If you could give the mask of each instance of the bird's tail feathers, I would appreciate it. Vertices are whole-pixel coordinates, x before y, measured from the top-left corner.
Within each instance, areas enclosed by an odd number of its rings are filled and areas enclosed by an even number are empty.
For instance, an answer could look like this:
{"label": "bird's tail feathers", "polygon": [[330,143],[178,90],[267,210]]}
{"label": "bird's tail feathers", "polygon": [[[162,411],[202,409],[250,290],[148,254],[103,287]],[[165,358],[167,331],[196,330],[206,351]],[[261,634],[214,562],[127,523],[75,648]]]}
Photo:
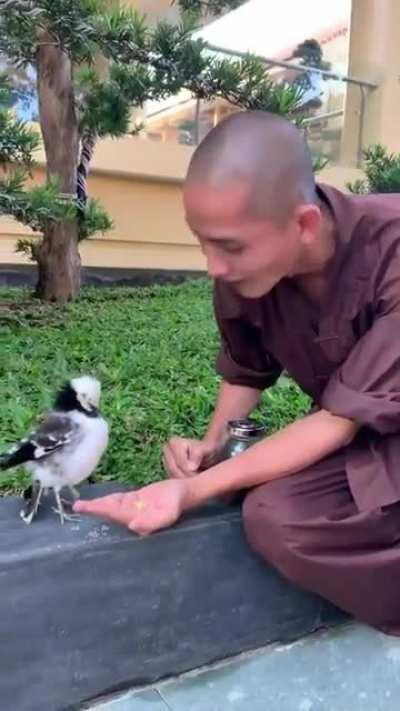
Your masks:
{"label": "bird's tail feathers", "polygon": [[5,453],[1,455],[0,456],[0,471],[2,470],[6,470],[15,466],[13,463],[13,457],[14,453]]}
{"label": "bird's tail feathers", "polygon": [[17,466],[25,461],[26,461],[25,453],[22,447],[18,446],[13,448],[7,452],[0,454],[0,471],[10,469]]}

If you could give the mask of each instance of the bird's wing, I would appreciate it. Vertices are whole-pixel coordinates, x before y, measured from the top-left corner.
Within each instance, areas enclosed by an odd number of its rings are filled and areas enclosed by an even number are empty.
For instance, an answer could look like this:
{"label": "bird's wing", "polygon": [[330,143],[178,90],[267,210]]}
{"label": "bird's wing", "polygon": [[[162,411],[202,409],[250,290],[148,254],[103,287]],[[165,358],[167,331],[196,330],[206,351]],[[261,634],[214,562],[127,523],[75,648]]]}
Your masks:
{"label": "bird's wing", "polygon": [[71,443],[76,439],[79,433],[79,427],[72,419],[65,415],[54,413],[50,413],[42,422],[36,431],[31,433],[29,437],[22,440],[7,454],[3,456],[0,462],[0,468],[8,468],[20,465],[29,461],[36,461],[48,456],[54,452]]}
{"label": "bird's wing", "polygon": [[71,443],[77,437],[79,430],[78,424],[68,416],[56,413],[51,413],[44,419],[38,429],[30,436],[29,440],[35,447],[35,453],[34,458],[39,459],[43,456],[45,456],[53,451]]}

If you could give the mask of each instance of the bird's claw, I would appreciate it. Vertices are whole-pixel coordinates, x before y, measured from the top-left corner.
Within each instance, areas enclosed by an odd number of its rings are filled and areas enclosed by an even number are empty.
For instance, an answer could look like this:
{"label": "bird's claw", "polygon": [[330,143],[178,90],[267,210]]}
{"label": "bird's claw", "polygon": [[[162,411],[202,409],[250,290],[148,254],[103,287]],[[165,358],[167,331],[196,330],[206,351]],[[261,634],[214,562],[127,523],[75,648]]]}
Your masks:
{"label": "bird's claw", "polygon": [[55,507],[51,507],[53,512],[58,514],[62,525],[65,521],[69,521],[73,522],[81,519],[80,515],[78,514],[68,514],[61,510]]}
{"label": "bird's claw", "polygon": [[32,511],[28,514],[22,509],[20,511],[20,516],[21,518],[27,525],[31,524],[35,515],[35,513],[36,512]]}

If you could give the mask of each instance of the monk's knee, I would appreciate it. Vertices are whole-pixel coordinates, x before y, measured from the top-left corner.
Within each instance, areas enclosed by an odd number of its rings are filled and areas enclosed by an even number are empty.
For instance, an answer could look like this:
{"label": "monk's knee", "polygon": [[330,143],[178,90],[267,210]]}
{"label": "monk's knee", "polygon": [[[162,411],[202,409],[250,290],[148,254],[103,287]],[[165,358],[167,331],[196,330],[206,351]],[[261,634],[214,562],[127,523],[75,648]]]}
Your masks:
{"label": "monk's knee", "polygon": [[242,517],[245,534],[250,547],[266,560],[275,564],[284,557],[287,546],[287,524],[281,507],[275,493],[273,483],[260,486],[248,493],[243,503],[242,512]]}
{"label": "monk's knee", "polygon": [[308,556],[301,554],[304,530],[297,525],[298,514],[293,500],[288,497],[284,482],[275,481],[256,488],[247,495],[244,501],[242,510],[243,524],[246,537],[251,548],[267,562],[274,566],[285,577],[295,584],[304,587],[308,587]]}

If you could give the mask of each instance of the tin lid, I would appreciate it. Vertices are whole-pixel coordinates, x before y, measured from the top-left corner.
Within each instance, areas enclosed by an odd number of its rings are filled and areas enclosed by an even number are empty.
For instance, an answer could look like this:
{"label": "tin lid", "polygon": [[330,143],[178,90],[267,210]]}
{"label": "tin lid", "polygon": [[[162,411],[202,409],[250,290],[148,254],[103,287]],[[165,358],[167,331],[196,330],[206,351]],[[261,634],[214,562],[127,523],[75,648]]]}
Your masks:
{"label": "tin lid", "polygon": [[265,434],[266,430],[265,426],[249,418],[241,418],[243,419],[232,420],[228,422],[228,431],[230,436],[245,439],[260,437]]}

